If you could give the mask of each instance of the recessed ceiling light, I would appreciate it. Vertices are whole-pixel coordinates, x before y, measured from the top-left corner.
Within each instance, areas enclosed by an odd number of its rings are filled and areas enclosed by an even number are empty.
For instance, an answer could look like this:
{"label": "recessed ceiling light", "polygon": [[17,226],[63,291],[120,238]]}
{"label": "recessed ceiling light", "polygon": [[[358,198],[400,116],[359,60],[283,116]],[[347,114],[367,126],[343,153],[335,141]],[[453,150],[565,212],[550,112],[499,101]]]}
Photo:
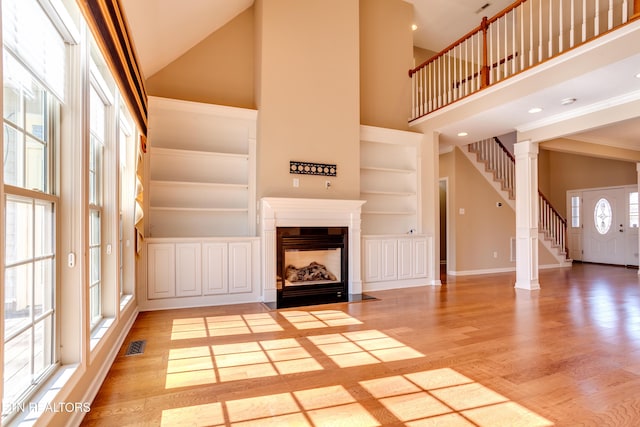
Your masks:
{"label": "recessed ceiling light", "polygon": [[412,31],[416,31],[418,27],[416,24],[412,24],[411,27]]}
{"label": "recessed ceiling light", "polygon": [[562,99],[561,102],[562,105],[568,105],[572,104],[578,100],[575,98],[570,97],[568,98]]}
{"label": "recessed ceiling light", "polygon": [[635,75],[635,77],[640,79],[640,73],[639,73]]}
{"label": "recessed ceiling light", "polygon": [[466,132],[459,132],[457,135],[457,136],[462,137],[468,136],[468,133]]}
{"label": "recessed ceiling light", "polygon": [[535,107],[528,110],[528,112],[532,114],[538,113],[542,111],[542,108],[538,107]]}

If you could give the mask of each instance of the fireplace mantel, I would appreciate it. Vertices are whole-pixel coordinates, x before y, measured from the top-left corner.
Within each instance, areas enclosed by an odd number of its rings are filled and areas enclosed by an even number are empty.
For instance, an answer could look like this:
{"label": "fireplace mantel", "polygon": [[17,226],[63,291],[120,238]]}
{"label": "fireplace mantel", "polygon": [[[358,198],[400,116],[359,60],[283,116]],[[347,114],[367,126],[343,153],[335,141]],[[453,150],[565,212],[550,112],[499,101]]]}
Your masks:
{"label": "fireplace mantel", "polygon": [[276,277],[276,228],[281,227],[349,227],[348,248],[348,287],[350,295],[357,296],[362,295],[361,266],[361,208],[365,201],[359,200],[286,198],[276,198],[269,197],[261,199],[260,208],[260,226],[262,245],[262,298],[265,303],[273,303],[277,300]]}

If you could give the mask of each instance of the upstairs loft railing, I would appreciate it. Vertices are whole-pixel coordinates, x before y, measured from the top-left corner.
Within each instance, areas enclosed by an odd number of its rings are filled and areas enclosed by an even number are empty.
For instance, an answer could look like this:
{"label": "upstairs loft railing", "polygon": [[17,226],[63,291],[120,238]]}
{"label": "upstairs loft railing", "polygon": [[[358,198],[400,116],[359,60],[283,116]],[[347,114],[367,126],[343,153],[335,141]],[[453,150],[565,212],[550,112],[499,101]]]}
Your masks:
{"label": "upstairs loft railing", "polygon": [[414,120],[558,55],[624,24],[640,15],[640,0],[519,0],[492,18],[483,18],[481,24],[444,50],[408,72],[412,82],[412,116],[409,121]]}
{"label": "upstairs loft railing", "polygon": [[[478,141],[468,145],[469,152],[475,153],[477,160],[485,164],[486,170],[492,173],[495,180],[501,183],[502,189],[508,193],[510,199],[515,199],[515,158],[502,143],[499,139],[494,137]],[[567,221],[552,205],[542,192],[538,191],[539,213],[539,229],[551,242],[552,246],[558,248],[566,258],[568,253],[567,244]]]}

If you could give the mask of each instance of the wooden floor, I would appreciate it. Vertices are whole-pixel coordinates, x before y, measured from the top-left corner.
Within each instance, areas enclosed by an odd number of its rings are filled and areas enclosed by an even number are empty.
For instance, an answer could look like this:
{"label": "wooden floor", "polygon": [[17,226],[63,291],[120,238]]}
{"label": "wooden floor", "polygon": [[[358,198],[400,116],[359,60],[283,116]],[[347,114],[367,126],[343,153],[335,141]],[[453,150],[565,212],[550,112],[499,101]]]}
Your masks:
{"label": "wooden floor", "polygon": [[[378,300],[273,311],[260,304],[140,313],[84,422],[85,426],[227,425],[396,426],[640,426],[640,290],[637,270],[577,263],[570,269],[541,271],[541,292],[515,291],[513,274],[450,278],[445,286],[370,293]],[[147,340],[144,354],[124,357],[126,346],[133,340]]]}

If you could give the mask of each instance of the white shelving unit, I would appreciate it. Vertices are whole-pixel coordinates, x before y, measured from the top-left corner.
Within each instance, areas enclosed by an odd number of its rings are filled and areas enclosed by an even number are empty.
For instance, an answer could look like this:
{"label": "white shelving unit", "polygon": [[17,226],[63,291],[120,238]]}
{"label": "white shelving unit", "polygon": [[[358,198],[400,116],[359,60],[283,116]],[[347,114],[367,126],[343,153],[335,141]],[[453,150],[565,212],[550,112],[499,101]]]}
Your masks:
{"label": "white shelving unit", "polygon": [[360,170],[361,184],[361,199],[366,200],[362,212],[362,234],[376,235],[414,233],[419,232],[420,226],[420,171],[419,146],[423,135],[418,133],[367,126],[362,125],[361,130]]}
{"label": "white shelving unit", "polygon": [[156,97],[149,97],[149,131],[148,193],[146,231],[146,237],[189,237],[254,236],[256,212],[255,191],[255,167],[257,111]]}

